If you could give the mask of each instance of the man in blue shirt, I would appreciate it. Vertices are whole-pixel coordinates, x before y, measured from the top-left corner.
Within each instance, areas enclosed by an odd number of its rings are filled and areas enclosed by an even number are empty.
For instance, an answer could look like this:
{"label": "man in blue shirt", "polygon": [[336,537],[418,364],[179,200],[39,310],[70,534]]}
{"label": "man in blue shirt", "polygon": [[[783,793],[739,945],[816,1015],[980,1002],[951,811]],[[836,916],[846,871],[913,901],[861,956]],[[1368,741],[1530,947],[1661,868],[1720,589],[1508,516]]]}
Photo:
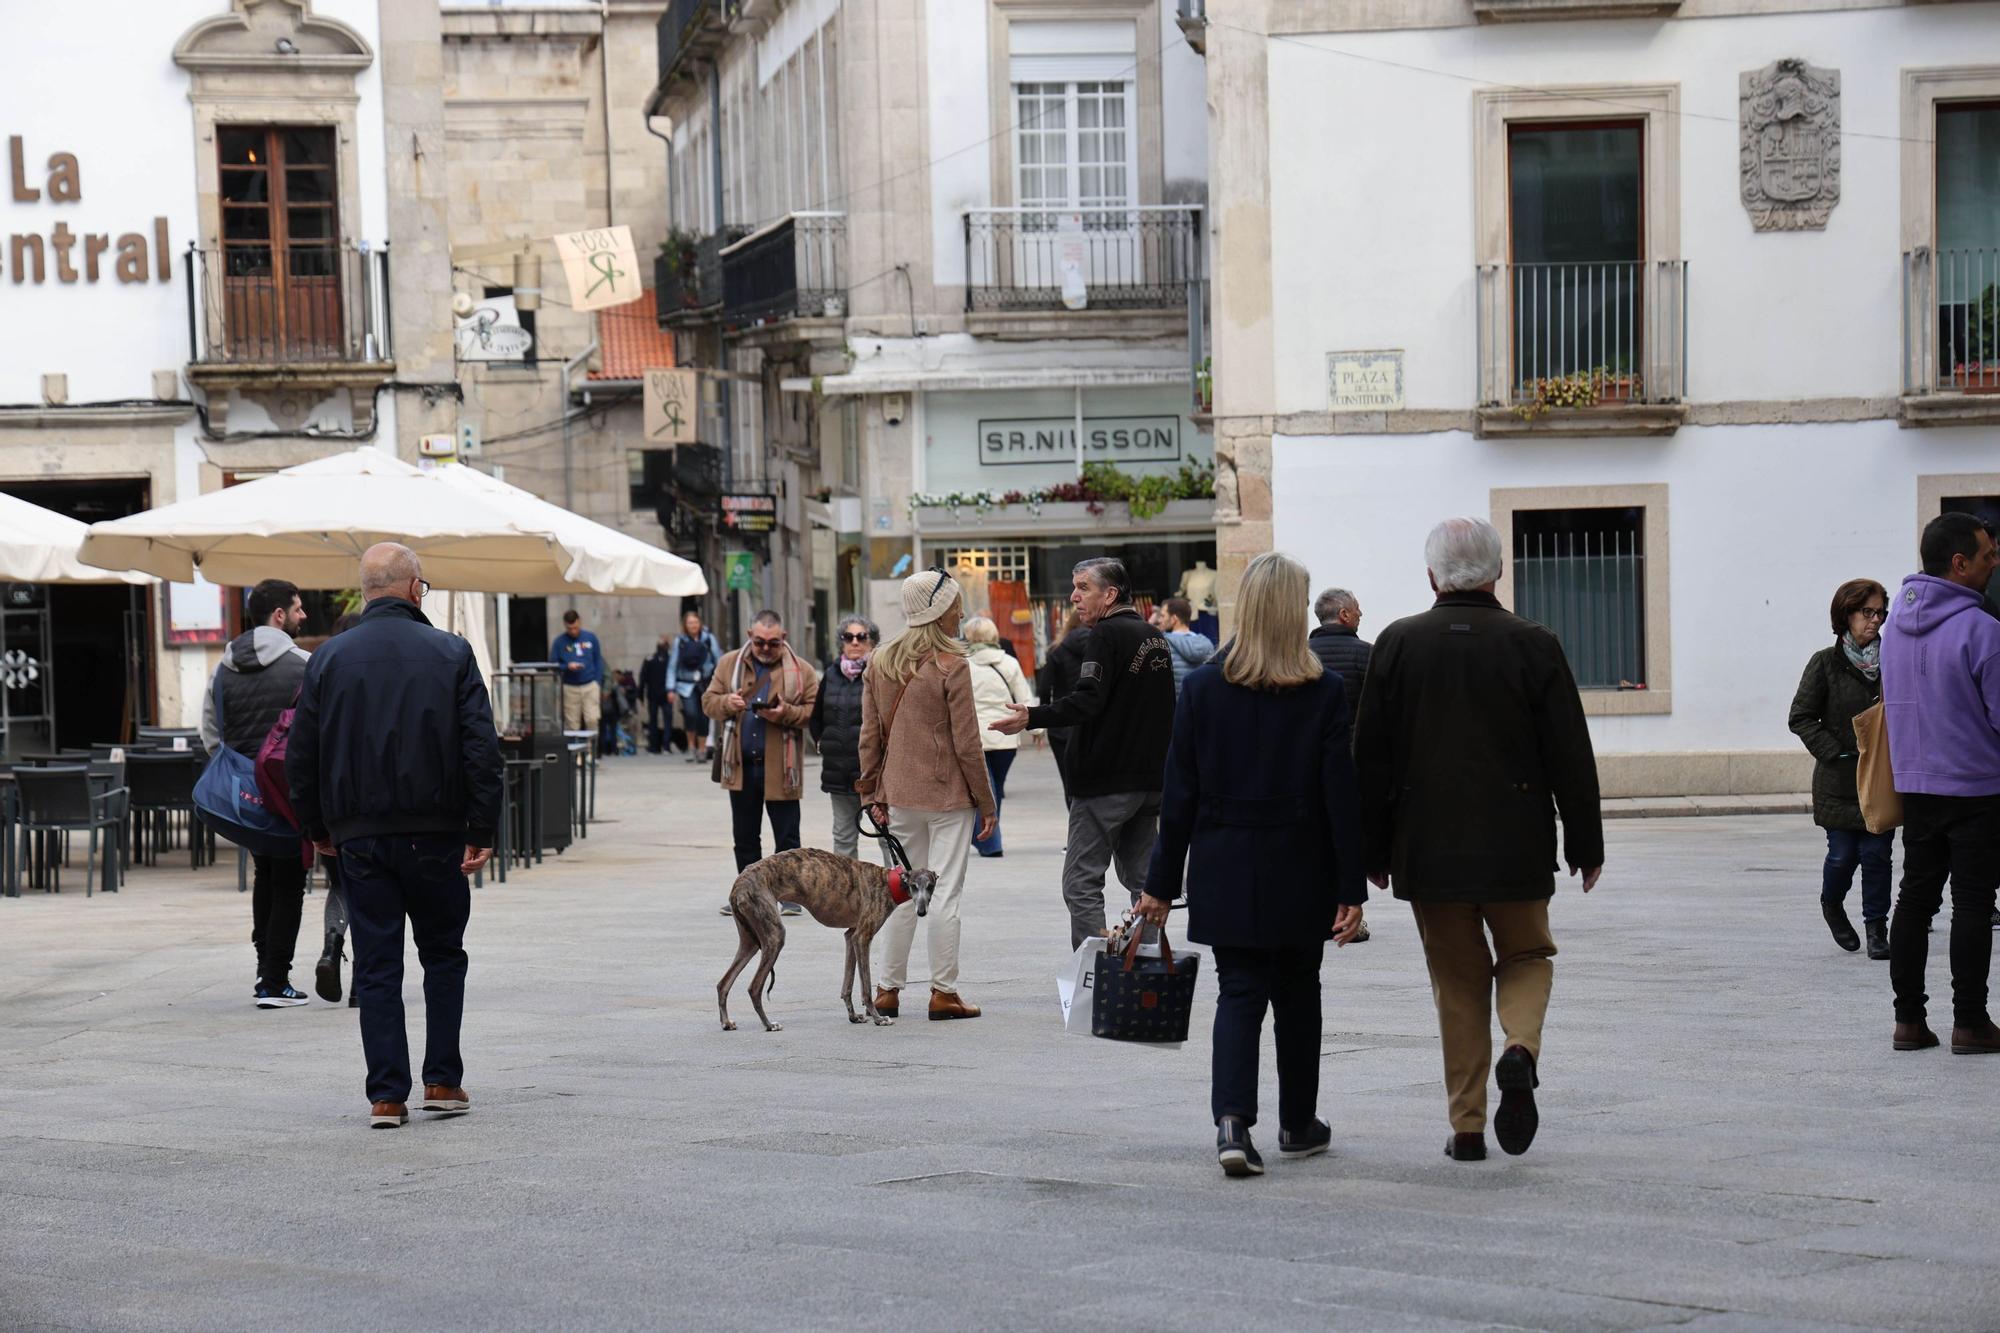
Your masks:
{"label": "man in blue shirt", "polygon": [[600,721],[601,683],[606,675],[601,647],[596,635],[582,627],[579,613],[571,608],[563,617],[565,629],[553,642],[549,658],[563,669],[563,710],[565,731],[587,730],[596,733]]}

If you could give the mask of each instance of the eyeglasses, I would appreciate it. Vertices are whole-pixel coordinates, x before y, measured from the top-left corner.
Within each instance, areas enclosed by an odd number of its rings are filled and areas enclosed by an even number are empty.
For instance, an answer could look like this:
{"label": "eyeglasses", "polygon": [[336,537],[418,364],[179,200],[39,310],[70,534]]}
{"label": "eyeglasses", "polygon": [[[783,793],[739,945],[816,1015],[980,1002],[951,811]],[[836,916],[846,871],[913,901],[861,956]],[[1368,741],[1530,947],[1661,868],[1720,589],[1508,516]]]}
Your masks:
{"label": "eyeglasses", "polygon": [[872,641],[873,636],[865,632],[861,633],[852,633],[842,632],[839,637],[843,643],[864,643]]}
{"label": "eyeglasses", "polygon": [[419,589],[419,600],[426,598],[432,590],[432,585],[427,581],[420,578],[416,581]]}
{"label": "eyeglasses", "polygon": [[1869,607],[1858,608],[1856,613],[1870,620],[1879,621],[1885,620],[1887,614],[1886,609]]}

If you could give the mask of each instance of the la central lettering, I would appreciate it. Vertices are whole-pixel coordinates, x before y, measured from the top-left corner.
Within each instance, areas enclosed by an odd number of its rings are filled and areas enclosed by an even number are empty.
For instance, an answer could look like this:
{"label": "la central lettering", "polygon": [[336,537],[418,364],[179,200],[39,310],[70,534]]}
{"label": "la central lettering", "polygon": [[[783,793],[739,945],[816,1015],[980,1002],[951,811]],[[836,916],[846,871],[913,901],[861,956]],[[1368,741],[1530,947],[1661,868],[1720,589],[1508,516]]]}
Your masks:
{"label": "la central lettering", "polygon": [[[38,285],[46,282],[52,261],[58,283],[97,282],[105,266],[106,254],[115,247],[111,233],[75,232],[67,220],[57,221],[47,235],[17,232],[8,236],[3,256],[15,286],[31,280]],[[29,184],[24,136],[9,136],[8,149],[12,200],[19,203],[75,203],[82,199],[79,161],[74,154],[58,151],[48,156],[41,186]],[[150,274],[162,283],[172,280],[172,259],[166,217],[154,217],[151,237],[134,231],[116,237],[115,273],[120,284],[146,283]]]}

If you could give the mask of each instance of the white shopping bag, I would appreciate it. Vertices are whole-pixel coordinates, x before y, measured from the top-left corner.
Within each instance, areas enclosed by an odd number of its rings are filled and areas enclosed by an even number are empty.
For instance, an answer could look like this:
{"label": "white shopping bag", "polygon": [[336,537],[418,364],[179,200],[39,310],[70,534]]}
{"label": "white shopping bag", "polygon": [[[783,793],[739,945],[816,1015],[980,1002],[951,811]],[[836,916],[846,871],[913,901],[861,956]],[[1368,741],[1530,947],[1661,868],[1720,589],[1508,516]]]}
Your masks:
{"label": "white shopping bag", "polygon": [[1108,942],[1103,936],[1091,936],[1078,947],[1057,979],[1058,993],[1065,1030],[1071,1034],[1090,1036],[1093,1007],[1092,998],[1096,958],[1104,952]]}

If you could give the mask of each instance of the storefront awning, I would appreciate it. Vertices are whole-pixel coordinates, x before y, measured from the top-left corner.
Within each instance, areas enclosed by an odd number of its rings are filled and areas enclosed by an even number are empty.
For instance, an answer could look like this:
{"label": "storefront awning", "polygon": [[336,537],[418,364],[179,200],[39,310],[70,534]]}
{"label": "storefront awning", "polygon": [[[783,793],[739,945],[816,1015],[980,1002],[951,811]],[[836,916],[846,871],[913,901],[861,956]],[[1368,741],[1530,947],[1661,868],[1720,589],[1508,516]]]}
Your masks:
{"label": "storefront awning", "polygon": [[869,395],[886,393],[1000,390],[1189,386],[1189,374],[1184,368],[1110,368],[1097,370],[1063,367],[1043,369],[918,371],[852,374],[784,379],[780,385],[785,392],[820,392],[827,395]]}

